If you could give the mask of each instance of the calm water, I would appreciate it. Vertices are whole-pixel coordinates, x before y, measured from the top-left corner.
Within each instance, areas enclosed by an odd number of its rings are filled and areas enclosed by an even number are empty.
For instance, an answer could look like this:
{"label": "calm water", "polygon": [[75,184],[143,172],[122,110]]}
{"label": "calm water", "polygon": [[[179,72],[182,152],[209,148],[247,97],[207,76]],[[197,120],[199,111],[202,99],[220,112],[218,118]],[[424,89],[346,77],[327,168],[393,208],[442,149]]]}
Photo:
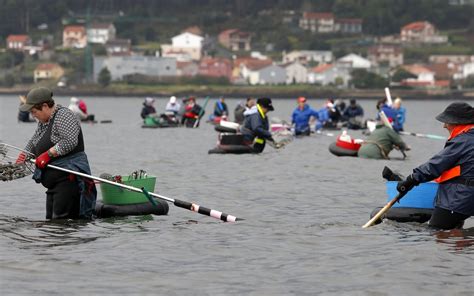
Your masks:
{"label": "calm water", "polygon": [[[44,222],[45,189],[29,178],[0,183],[0,283],[2,295],[26,294],[49,295],[135,294],[146,295],[468,295],[474,294],[474,219],[468,220],[463,231],[435,232],[422,225],[388,222],[366,229],[361,228],[374,208],[386,204],[385,185],[380,173],[385,165],[406,174],[442,148],[443,141],[404,136],[412,149],[407,160],[380,161],[351,158],[337,158],[328,152],[328,146],[335,138],[321,135],[296,140],[281,150],[266,149],[262,155],[208,155],[207,151],[215,146],[218,135],[208,123],[197,129],[140,129],[141,98],[85,98],[89,109],[99,120],[112,119],[112,124],[83,125],[86,147],[94,176],[102,173],[125,174],[141,168],[157,176],[156,191],[162,195],[194,202],[244,218],[242,222],[229,224],[170,205],[169,216],[150,216],[100,220],[84,224],[73,223],[59,224]],[[36,124],[17,124],[16,119],[17,98],[13,96],[0,96],[0,140],[23,148],[34,130]],[[433,118],[449,103],[438,101],[411,101],[403,103],[408,108],[406,130],[415,132],[445,135],[445,131]],[[288,119],[294,106],[294,100],[275,100],[273,116]],[[375,117],[375,101],[361,101],[368,117]],[[324,100],[309,100],[310,104],[319,108]],[[161,98],[156,105],[162,111],[167,99]],[[56,101],[68,106],[68,98],[60,97]],[[238,100],[228,100],[229,107],[233,109]],[[213,108],[209,103],[206,116]],[[398,151],[390,155],[398,157]]]}

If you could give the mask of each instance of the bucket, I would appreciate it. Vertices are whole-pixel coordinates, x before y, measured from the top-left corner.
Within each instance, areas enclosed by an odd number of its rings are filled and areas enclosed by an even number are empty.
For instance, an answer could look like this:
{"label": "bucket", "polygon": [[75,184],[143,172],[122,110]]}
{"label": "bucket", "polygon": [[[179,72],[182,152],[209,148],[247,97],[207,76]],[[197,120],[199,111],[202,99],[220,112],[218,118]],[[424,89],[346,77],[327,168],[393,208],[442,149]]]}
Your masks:
{"label": "bucket", "polygon": [[[421,183],[408,192],[399,202],[394,204],[393,207],[408,208],[415,208],[434,209],[434,203],[437,193],[438,187],[438,183],[434,182],[428,182],[426,183]],[[394,181],[389,181],[386,183],[388,199],[386,200],[388,201],[392,200],[398,193],[397,189],[396,189],[398,182]]]}
{"label": "bucket", "polygon": [[[100,188],[102,195],[102,200],[105,205],[124,205],[131,204],[148,203],[149,201],[146,196],[142,193],[135,192],[119,187],[115,186],[105,183],[101,183]],[[148,192],[153,192],[155,187],[156,181],[156,177],[152,176],[148,176],[143,178],[137,179],[133,179],[129,176],[122,176],[122,184],[132,186],[141,189],[143,186]]]}

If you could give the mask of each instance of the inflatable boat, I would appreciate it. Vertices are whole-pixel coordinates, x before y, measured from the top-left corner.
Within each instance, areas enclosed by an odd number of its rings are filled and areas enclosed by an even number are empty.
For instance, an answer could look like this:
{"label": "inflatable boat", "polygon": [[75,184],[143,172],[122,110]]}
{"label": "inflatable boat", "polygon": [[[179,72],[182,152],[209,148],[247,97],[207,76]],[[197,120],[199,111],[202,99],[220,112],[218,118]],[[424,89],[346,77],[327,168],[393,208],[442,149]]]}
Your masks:
{"label": "inflatable boat", "polygon": [[361,147],[361,144],[363,140],[357,139],[352,139],[349,135],[348,136],[346,131],[344,131],[343,134],[338,137],[337,138],[336,142],[330,144],[328,150],[333,154],[337,156],[344,156],[357,157],[359,148]]}
{"label": "inflatable boat", "polygon": [[[102,195],[102,200],[96,203],[95,214],[97,218],[119,217],[133,215],[168,215],[169,207],[167,202],[159,199],[154,199],[157,205],[153,205],[144,194],[126,190],[119,187],[104,183],[100,183],[100,188]],[[120,176],[115,176],[113,177],[109,174],[101,174],[102,178],[110,180],[138,188],[143,188],[150,192],[154,191],[156,181],[156,177],[140,173],[140,174]]]}
{"label": "inflatable boat", "polygon": [[[431,217],[434,206],[435,199],[438,188],[438,183],[434,182],[429,182],[425,183],[422,183],[415,187],[410,191],[398,202],[393,205],[382,217],[383,218],[400,222],[416,222],[423,223],[428,221]],[[389,181],[386,183],[387,193],[387,202],[393,199],[398,193],[396,187],[398,182],[394,181]],[[373,210],[370,216],[372,218],[379,212],[382,207],[380,207]],[[381,223],[380,219],[377,223]]]}
{"label": "inflatable boat", "polygon": [[165,114],[161,114],[160,117],[146,117],[142,125],[142,128],[162,128],[175,127],[179,127],[180,125],[178,118],[174,116],[169,115]]}

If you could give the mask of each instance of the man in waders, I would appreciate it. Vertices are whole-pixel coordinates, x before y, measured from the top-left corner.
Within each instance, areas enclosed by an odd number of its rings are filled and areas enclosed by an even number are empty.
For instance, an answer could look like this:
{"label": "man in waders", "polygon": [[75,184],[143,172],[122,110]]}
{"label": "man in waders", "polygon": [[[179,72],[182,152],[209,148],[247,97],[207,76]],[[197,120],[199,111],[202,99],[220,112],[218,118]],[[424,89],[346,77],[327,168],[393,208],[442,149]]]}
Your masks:
{"label": "man in waders", "polygon": [[463,102],[456,102],[451,104],[440,114],[435,118],[440,122],[444,123],[444,127],[449,131],[450,135],[445,145],[444,149],[434,156],[427,162],[414,169],[412,174],[408,176],[405,180],[399,182],[397,188],[400,193],[405,193],[409,191],[420,183],[434,180],[439,183],[435,207],[429,223],[430,227],[445,229],[459,228],[463,226],[464,220],[474,215],[474,108],[468,104]]}
{"label": "man in waders", "polygon": [[243,124],[240,130],[243,135],[244,140],[244,144],[251,146],[255,153],[260,153],[264,150],[266,141],[275,142],[269,130],[269,125],[268,118],[266,115],[269,111],[273,111],[274,109],[272,102],[270,98],[259,98],[257,101],[257,112],[250,115],[246,116]]}
{"label": "man in waders", "polygon": [[358,156],[362,158],[381,159],[389,159],[389,154],[395,146],[402,151],[408,150],[408,147],[398,134],[391,128],[387,126],[380,120],[377,124],[376,128],[364,142],[358,151]]}
{"label": "man in waders", "polygon": [[[25,104],[20,107],[20,111],[29,111],[38,121],[38,126],[33,136],[27,144],[25,150],[32,153],[36,158],[36,169],[32,178],[47,188],[46,195],[46,219],[91,219],[94,211],[96,199],[96,189],[92,180],[78,177],[74,175],[46,167],[50,164],[67,169],[91,175],[90,169],[87,157],[84,151],[84,142],[79,119],[70,109],[54,103],[53,94],[49,88],[39,87],[33,89],[28,93]],[[18,158],[17,163],[25,161],[26,153],[21,153]]]}

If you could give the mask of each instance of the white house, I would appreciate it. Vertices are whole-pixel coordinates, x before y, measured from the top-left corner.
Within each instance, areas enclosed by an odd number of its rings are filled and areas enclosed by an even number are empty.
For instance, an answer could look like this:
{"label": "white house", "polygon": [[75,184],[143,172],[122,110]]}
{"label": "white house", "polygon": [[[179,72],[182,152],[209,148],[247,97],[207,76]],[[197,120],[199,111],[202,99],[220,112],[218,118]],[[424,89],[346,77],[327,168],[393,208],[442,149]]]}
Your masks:
{"label": "white house", "polygon": [[461,68],[461,79],[466,79],[468,76],[473,75],[474,75],[474,62],[470,62],[472,63],[467,63],[462,65]]}
{"label": "white house", "polygon": [[367,59],[360,56],[352,53],[338,59],[337,62],[339,64],[345,64],[349,67],[353,69],[369,69],[371,66],[371,61]]}
{"label": "white house", "polygon": [[249,65],[241,64],[242,70],[242,74],[243,78],[247,79],[248,83],[252,85],[282,84],[286,83],[286,72],[284,68],[275,64],[250,66]]}
{"label": "white house", "polygon": [[112,40],[116,38],[116,30],[115,26],[111,23],[94,23],[96,24],[91,24],[87,29],[87,39],[89,43],[105,44],[107,41]]}
{"label": "white house", "polygon": [[[198,35],[188,32],[184,32],[172,38],[172,44],[164,44],[161,46],[162,52],[162,57],[169,57],[171,53],[171,55],[176,58],[176,53],[180,52],[184,55],[190,56],[192,60],[200,60],[202,53],[202,47],[204,38]],[[183,61],[185,59],[177,59]]]}
{"label": "white house", "polygon": [[286,84],[305,83],[307,82],[307,75],[308,73],[307,68],[300,63],[296,61],[297,62],[291,62],[280,65],[280,66],[284,68],[286,72]]}
{"label": "white house", "polygon": [[331,63],[333,60],[333,55],[331,51],[309,50],[297,50],[287,53],[283,51],[283,63],[298,61],[303,64],[307,64],[313,62],[320,64],[327,63]]}
{"label": "white house", "polygon": [[351,78],[351,76],[349,72],[349,68],[342,66],[342,67],[338,65],[334,64],[324,64],[313,68],[309,70],[308,75],[308,83],[312,84],[316,84],[324,86],[329,85],[336,85],[340,82],[341,86],[347,87]]}
{"label": "white house", "polygon": [[401,82],[402,85],[411,86],[431,86],[435,84],[435,73],[426,67],[422,65],[417,64],[413,64],[411,65],[403,65],[402,68],[413,75],[417,77],[413,78],[408,78],[402,81]]}

